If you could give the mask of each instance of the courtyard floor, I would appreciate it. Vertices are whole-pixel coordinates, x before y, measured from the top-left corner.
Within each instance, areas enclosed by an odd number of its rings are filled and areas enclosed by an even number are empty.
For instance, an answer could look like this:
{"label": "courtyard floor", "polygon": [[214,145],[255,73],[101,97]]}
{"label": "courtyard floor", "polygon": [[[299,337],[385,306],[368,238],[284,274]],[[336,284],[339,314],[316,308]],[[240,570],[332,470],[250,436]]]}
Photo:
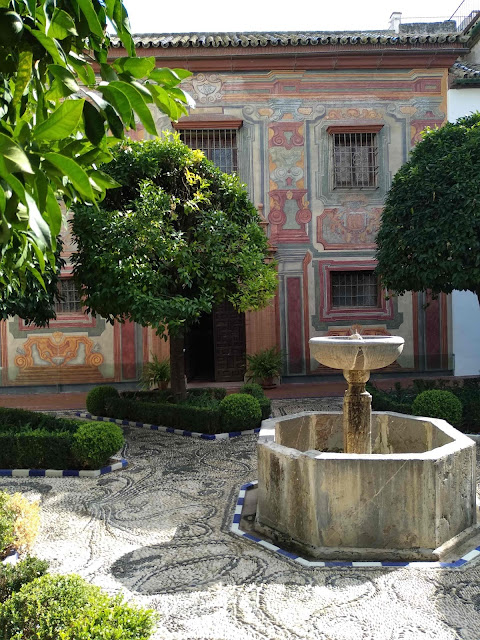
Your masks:
{"label": "courtyard floor", "polygon": [[[120,592],[140,605],[155,609],[161,616],[155,640],[407,640],[480,640],[480,561],[474,561],[458,569],[373,568],[351,569],[307,569],[235,536],[229,530],[240,485],[257,478],[255,436],[245,436],[229,440],[207,441],[127,427],[125,454],[129,463],[127,469],[95,479],[75,478],[0,478],[0,488],[20,491],[41,500],[43,526],[33,554],[50,561],[52,572],[77,573],[112,594]],[[298,410],[298,401],[275,402],[277,415]],[[340,398],[323,399],[324,409],[337,409]]]}

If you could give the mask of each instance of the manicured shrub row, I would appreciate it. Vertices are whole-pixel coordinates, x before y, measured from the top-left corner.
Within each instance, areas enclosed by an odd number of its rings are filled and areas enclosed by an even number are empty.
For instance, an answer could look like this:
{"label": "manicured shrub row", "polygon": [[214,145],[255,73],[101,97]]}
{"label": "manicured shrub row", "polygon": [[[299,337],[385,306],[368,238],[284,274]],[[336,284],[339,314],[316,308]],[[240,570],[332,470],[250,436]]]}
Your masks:
{"label": "manicured shrub row", "polygon": [[[432,378],[433,379],[418,379],[413,381],[413,387],[403,388],[397,383],[394,389],[387,391],[380,390],[370,384],[366,386],[372,397],[372,408],[377,411],[394,411],[402,413],[440,417],[448,421],[454,426],[466,433],[480,433],[480,378],[473,378],[457,381],[450,381]],[[433,410],[431,403],[427,406],[423,403],[422,410],[413,407],[415,399],[425,391],[440,391],[452,393],[461,404],[461,418],[457,420],[458,404],[455,405],[457,408],[453,415],[445,413],[444,409],[438,409],[438,402]],[[427,411],[435,411],[435,415]],[[437,415],[440,411],[444,415]]]}
{"label": "manicured shrub row", "polygon": [[89,412],[94,415],[104,415],[106,400],[112,397],[118,397],[119,393],[114,387],[106,385],[96,387],[89,392],[86,399],[86,407]]}
{"label": "manicured shrub row", "polygon": [[123,435],[119,426],[109,423],[87,422],[76,420],[60,419],[49,415],[21,410],[0,408],[0,468],[7,469],[19,468],[56,469],[97,469],[107,464],[109,458],[123,446]]}
{"label": "manicured shrub row", "polygon": [[28,556],[14,565],[4,564],[0,564],[0,604],[4,602],[14,593],[20,590],[23,585],[28,583],[45,574],[48,569],[49,563],[32,556]]}
{"label": "manicured shrub row", "polygon": [[118,419],[123,419],[171,427],[177,429],[194,431],[207,434],[221,433],[220,414],[218,409],[213,410],[202,407],[191,406],[179,404],[167,404],[140,402],[134,399],[108,398],[106,415]]}
{"label": "manicured shrub row", "polygon": [[462,417],[462,403],[452,392],[434,389],[421,392],[414,400],[412,407],[414,414],[420,416],[427,416],[437,418],[441,418],[445,420],[455,427],[460,426]]}

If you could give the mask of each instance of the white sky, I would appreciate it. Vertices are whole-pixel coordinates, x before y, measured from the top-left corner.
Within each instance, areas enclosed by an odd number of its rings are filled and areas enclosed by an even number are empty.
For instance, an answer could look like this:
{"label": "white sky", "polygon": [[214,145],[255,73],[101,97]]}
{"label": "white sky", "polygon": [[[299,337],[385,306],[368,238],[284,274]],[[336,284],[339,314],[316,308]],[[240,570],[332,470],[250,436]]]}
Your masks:
{"label": "white sky", "polygon": [[[282,31],[299,30],[310,31],[387,29],[391,12],[397,11],[402,13],[402,22],[409,22],[408,18],[431,18],[448,19],[456,10],[462,0],[367,0],[363,2],[356,0],[183,0],[165,2],[161,0],[124,0],[129,14],[133,33],[203,32],[230,31]],[[463,8],[473,9],[472,0],[465,0]]]}

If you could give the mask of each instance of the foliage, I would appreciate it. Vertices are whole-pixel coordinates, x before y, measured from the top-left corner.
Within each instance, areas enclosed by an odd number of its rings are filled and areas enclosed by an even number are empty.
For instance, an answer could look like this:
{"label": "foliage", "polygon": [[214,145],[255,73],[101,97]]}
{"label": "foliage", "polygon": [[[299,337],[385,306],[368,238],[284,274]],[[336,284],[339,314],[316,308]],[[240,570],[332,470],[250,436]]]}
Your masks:
{"label": "foliage", "polygon": [[260,424],[262,416],[259,401],[251,395],[238,393],[229,395],[221,401],[219,406],[222,422],[225,430],[232,431],[239,431],[257,428]]}
{"label": "foliage", "polygon": [[148,390],[153,386],[160,387],[161,382],[168,383],[170,380],[170,364],[168,359],[164,359],[160,360],[155,354],[152,354],[152,361],[145,363],[143,369],[140,380],[142,388]]}
{"label": "foliage", "polygon": [[119,395],[117,390],[113,387],[108,385],[104,385],[93,388],[87,395],[86,402],[87,411],[93,415],[97,416],[101,416],[105,415],[105,403],[107,398]]}
{"label": "foliage", "polygon": [[258,380],[260,381],[269,378],[274,378],[280,375],[282,371],[282,360],[283,360],[281,351],[276,346],[262,350],[254,354],[247,355],[247,380]]}
{"label": "foliage", "polygon": [[25,584],[30,582],[46,573],[49,565],[47,561],[31,556],[28,556],[14,565],[8,564],[0,564],[0,603],[5,602],[13,593],[18,591]]}
{"label": "foliage", "polygon": [[268,419],[271,414],[271,404],[270,400],[266,397],[263,389],[260,384],[254,383],[246,383],[240,388],[240,393],[246,393],[255,397],[258,401],[260,405],[262,416],[262,420]]}
{"label": "foliage", "polygon": [[433,389],[424,391],[417,396],[413,402],[412,408],[414,415],[431,417],[444,419],[453,426],[457,426],[461,423],[462,413],[462,405],[460,401],[452,392]]}
{"label": "foliage", "polygon": [[224,430],[220,420],[220,414],[218,409],[179,404],[150,402],[142,402],[132,399],[110,398],[107,403],[108,415],[116,418],[164,426],[173,429],[185,430],[208,434],[220,433]]}
{"label": "foliage", "polygon": [[73,438],[72,452],[77,463],[81,468],[86,468],[97,469],[102,467],[108,462],[109,458],[123,447],[124,439],[122,430],[117,424],[106,422],[101,423],[95,422],[86,422],[80,425]]}
{"label": "foliage", "polygon": [[109,191],[97,211],[92,207],[78,205],[73,221],[73,231],[78,250],[74,257],[74,273],[83,288],[87,308],[111,321],[128,319],[156,329],[159,336],[169,332],[172,392],[184,394],[183,333],[204,313],[210,313],[217,303],[228,300],[240,311],[259,309],[267,303],[277,290],[275,265],[265,263],[268,253],[268,242],[259,224],[258,214],[236,176],[223,173],[204,157],[202,152],[190,150],[176,135],[163,140],[122,143],[113,150],[114,160],[103,170],[123,186]]}
{"label": "foliage", "polygon": [[227,395],[227,390],[222,387],[201,387],[197,388],[193,387],[188,389],[187,396],[203,396],[206,394],[210,395],[213,398],[219,401],[223,399]]}
{"label": "foliage", "polygon": [[409,160],[397,172],[387,197],[377,238],[377,270],[385,287],[399,295],[407,291],[422,291],[431,290],[434,295],[440,292],[448,293],[455,289],[479,292],[480,286],[480,166],[480,112],[460,119],[455,123],[447,123],[441,129],[425,131],[423,140],[416,145]]}
{"label": "foliage", "polygon": [[379,389],[370,383],[367,383],[366,390],[372,395],[372,409],[375,411],[390,411],[398,413],[408,414],[412,414],[412,405],[413,397],[409,402],[403,397],[399,397],[399,393],[397,390],[393,391],[386,391]]}
{"label": "foliage", "polygon": [[124,603],[121,595],[113,598],[103,592],[99,587],[88,584],[78,575],[52,575],[46,574],[24,585],[3,604],[0,610],[0,637],[4,640],[51,640],[55,638],[62,640],[90,640],[94,638],[105,640],[149,640],[153,631],[156,617],[152,610],[143,610]]}
{"label": "foliage", "polygon": [[[95,462],[93,456],[103,457],[102,464],[122,446],[114,432],[117,427],[108,423],[86,423],[82,420],[64,419],[45,414],[15,409],[0,409],[0,468],[67,469],[78,469]],[[93,424],[92,430],[94,434],[89,433],[88,424]],[[92,437],[92,449],[86,449]],[[84,435],[75,435],[79,432]],[[77,448],[73,447],[76,441]],[[75,453],[82,457],[76,457]]]}
{"label": "foliage", "polygon": [[260,384],[256,383],[250,382],[243,384],[240,390],[240,393],[245,393],[249,394],[258,399],[264,398],[265,394],[263,389]]}
{"label": "foliage", "polygon": [[[156,135],[157,131],[148,104],[154,104],[174,120],[186,112],[187,96],[177,85],[190,72],[157,68],[154,56],[137,58],[125,8],[120,0],[58,0],[52,3],[41,0],[0,0],[0,284],[10,293],[23,287],[26,271],[41,281],[46,259],[54,267],[56,240],[60,230],[62,215],[57,198],[61,196],[67,208],[75,201],[98,202],[115,182],[97,167],[110,159],[108,131],[117,139],[124,138],[124,127],[135,128],[136,116],[149,134]],[[116,58],[111,64],[107,61],[110,42],[107,27],[115,29],[126,50],[127,57]],[[96,79],[92,64],[96,65],[102,82]]]}
{"label": "foliage", "polygon": [[37,502],[31,502],[20,493],[15,493],[12,495],[0,490],[0,556],[6,555],[10,550],[15,549],[21,552],[30,550],[33,545],[38,534],[40,522],[39,506]]}

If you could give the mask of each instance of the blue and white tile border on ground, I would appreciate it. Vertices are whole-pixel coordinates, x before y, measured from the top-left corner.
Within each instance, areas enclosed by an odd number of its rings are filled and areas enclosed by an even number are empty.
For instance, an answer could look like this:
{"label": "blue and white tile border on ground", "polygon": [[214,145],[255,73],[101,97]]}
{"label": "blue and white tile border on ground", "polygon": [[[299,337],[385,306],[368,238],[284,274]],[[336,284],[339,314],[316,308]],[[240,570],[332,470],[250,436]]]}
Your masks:
{"label": "blue and white tile border on ground", "polygon": [[214,434],[206,434],[185,430],[175,429],[171,427],[167,427],[153,424],[124,420],[100,416],[96,416],[86,412],[75,412],[74,415],[83,419],[88,419],[98,421],[111,422],[123,426],[128,426],[148,429],[187,437],[198,438],[208,440],[224,440],[246,435],[256,434],[260,432],[260,428],[237,432],[233,432]]}
{"label": "blue and white tile border on ground", "polygon": [[47,477],[51,478],[64,477],[76,477],[95,478],[111,472],[125,468],[128,464],[128,460],[121,458],[118,462],[114,462],[99,469],[93,470],[77,470],[37,469],[0,469],[0,477]]}
{"label": "blue and white tile border on ground", "polygon": [[410,562],[406,561],[309,561],[299,555],[284,550],[277,546],[250,533],[240,530],[240,524],[245,498],[247,491],[257,486],[257,481],[253,481],[245,484],[241,487],[234,512],[233,519],[230,531],[235,534],[257,544],[262,547],[285,557],[296,562],[301,565],[308,568],[353,568],[382,567],[387,568],[398,567],[421,568],[457,568],[462,566],[480,556],[480,546],[473,549],[457,560],[449,562],[431,561],[414,561]]}

